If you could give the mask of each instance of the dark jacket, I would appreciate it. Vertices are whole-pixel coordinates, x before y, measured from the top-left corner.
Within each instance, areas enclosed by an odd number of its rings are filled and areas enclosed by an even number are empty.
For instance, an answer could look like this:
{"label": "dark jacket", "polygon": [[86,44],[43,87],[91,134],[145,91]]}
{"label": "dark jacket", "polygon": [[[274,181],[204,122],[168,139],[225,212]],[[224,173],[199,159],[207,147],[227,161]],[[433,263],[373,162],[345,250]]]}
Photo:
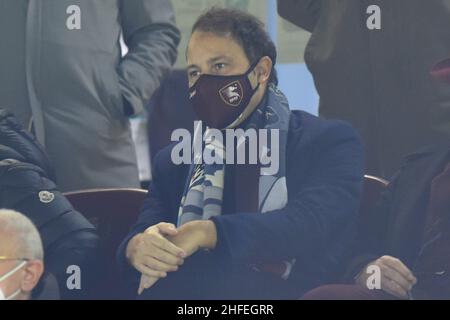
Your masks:
{"label": "dark jacket", "polygon": [[441,173],[450,161],[450,144],[428,147],[408,156],[405,162],[400,169],[377,205],[370,214],[366,216],[365,228],[359,230],[353,251],[353,255],[346,276],[346,280],[350,281],[370,262],[384,255],[394,256],[399,259],[415,273],[420,251],[424,244],[423,234],[424,228],[427,224],[427,212],[429,201],[431,183],[436,176]]}
{"label": "dark jacket", "polygon": [[[450,126],[448,113],[450,108],[450,91],[447,85],[432,79],[430,72],[435,63],[447,57],[450,51],[450,0],[282,0],[278,0],[278,10],[281,16],[312,33],[305,54],[305,60],[314,78],[320,98],[320,115],[329,118],[335,118],[349,121],[361,134],[366,147],[367,173],[390,179],[401,164],[405,156],[431,144],[448,141],[450,137]],[[368,18],[367,7],[377,4],[381,10],[381,30],[369,30],[366,24]]]}
{"label": "dark jacket", "polygon": [[[52,180],[51,168],[43,150],[33,137],[20,126],[13,116],[0,109],[0,207],[15,210],[27,216],[35,224],[39,231],[43,242],[45,258],[44,260],[46,272],[53,274],[58,281],[61,298],[66,299],[85,298],[89,297],[90,289],[96,285],[96,275],[100,266],[99,238],[95,229],[80,213],[76,211],[68,201],[60,192]],[[68,279],[67,268],[72,265],[79,266],[82,272],[81,283],[81,290],[69,290],[66,284]]]}
{"label": "dark jacket", "polygon": [[[299,291],[317,286],[335,279],[336,272],[343,262],[346,249],[352,240],[355,219],[358,210],[363,174],[363,152],[360,140],[352,127],[340,121],[327,121],[299,111],[293,111],[291,119],[287,150],[287,171],[288,205],[283,209],[263,214],[240,212],[216,217],[214,221],[217,228],[218,244],[214,252],[228,267],[247,265],[256,261],[269,262],[297,259],[289,281],[298,286]],[[147,228],[160,222],[177,223],[177,215],[189,167],[188,165],[175,166],[171,160],[172,145],[159,152],[154,162],[153,180],[139,220],[121,246],[118,252],[119,263],[125,272],[131,270],[125,259],[125,252],[128,241],[137,234],[142,232]],[[233,190],[225,185],[224,201]]]}

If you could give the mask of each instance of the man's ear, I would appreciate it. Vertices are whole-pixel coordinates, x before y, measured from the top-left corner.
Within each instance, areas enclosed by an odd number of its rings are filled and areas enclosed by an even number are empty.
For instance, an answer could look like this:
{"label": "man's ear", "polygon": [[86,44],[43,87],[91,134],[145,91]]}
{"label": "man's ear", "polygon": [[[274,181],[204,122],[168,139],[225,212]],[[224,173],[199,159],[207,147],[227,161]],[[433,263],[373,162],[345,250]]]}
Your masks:
{"label": "man's ear", "polygon": [[270,57],[266,56],[262,57],[264,58],[261,58],[257,66],[256,67],[256,72],[258,76],[258,82],[262,85],[267,84],[267,83],[270,78],[273,66],[273,63]]}
{"label": "man's ear", "polygon": [[44,271],[44,266],[43,261],[39,260],[31,260],[27,262],[27,264],[24,269],[25,274],[22,280],[22,284],[21,289],[24,293],[31,293],[32,291],[37,285]]}

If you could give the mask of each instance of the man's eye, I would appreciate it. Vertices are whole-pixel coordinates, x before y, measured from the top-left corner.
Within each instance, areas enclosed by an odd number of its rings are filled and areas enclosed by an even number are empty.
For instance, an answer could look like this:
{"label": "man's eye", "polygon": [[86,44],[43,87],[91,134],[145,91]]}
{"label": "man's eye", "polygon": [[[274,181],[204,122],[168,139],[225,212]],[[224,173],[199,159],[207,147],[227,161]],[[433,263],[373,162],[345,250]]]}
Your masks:
{"label": "man's eye", "polygon": [[191,71],[190,73],[189,71],[189,76],[192,78],[197,77],[201,74],[200,73],[199,71]]}
{"label": "man's eye", "polygon": [[225,69],[226,64],[224,63],[218,63],[216,64],[215,65],[215,69],[218,71],[223,69],[224,67]]}

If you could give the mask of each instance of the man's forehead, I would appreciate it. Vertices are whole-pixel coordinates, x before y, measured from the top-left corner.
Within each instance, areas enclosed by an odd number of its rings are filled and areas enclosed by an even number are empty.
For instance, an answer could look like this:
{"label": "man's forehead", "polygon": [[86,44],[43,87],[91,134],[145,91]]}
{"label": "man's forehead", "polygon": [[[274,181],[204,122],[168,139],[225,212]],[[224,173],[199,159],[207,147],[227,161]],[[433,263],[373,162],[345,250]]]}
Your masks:
{"label": "man's forehead", "polygon": [[4,259],[9,258],[7,259],[14,258],[15,258],[15,247],[17,248],[17,247],[6,243],[7,242],[3,240],[1,236],[0,238],[0,241],[2,241],[2,244],[0,244],[0,257]]}
{"label": "man's forehead", "polygon": [[0,230],[0,257],[14,258],[17,253],[18,246],[17,245],[17,241],[14,241],[15,237],[9,233],[4,232]]}
{"label": "man's forehead", "polygon": [[228,34],[220,34],[213,32],[209,32],[199,31],[197,30],[191,35],[190,42],[196,42],[203,43],[207,44],[212,42],[219,43],[228,44],[231,42],[235,42],[232,36]]}
{"label": "man's forehead", "polygon": [[198,55],[207,56],[208,60],[221,56],[226,57],[229,59],[233,59],[241,53],[244,54],[244,52],[240,45],[234,40],[230,37],[226,36],[221,36],[208,33],[201,33],[197,36],[195,32],[190,40],[187,52],[190,59],[197,57]]}

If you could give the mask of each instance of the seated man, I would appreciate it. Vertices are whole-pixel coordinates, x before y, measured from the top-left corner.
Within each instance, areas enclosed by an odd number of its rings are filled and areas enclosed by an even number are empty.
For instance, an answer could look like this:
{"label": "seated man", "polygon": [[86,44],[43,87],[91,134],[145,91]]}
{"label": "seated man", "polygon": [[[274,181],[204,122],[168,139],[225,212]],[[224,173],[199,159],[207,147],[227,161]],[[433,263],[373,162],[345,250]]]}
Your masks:
{"label": "seated man", "polygon": [[9,210],[0,210],[0,300],[27,300],[31,299],[33,290],[37,285],[44,271],[44,256],[42,242],[39,234],[36,228],[28,218],[17,212]]}
{"label": "seated man", "polygon": [[[343,284],[325,286],[314,290],[305,295],[303,299],[314,300],[391,299],[432,298],[450,298],[450,257],[448,253],[450,230],[448,226],[450,210],[450,145],[428,148],[409,156],[405,164],[391,183],[378,204],[370,214],[370,218],[365,229],[360,230]],[[378,280],[374,278],[374,265],[379,271],[379,287],[375,287]],[[438,286],[434,285],[432,281],[437,281]]]}
{"label": "seated man", "polygon": [[[274,67],[276,62],[276,49],[260,21],[247,13],[226,9],[212,9],[199,18],[194,25],[187,52],[190,99],[199,118],[206,123],[207,129],[197,124],[193,141],[205,136],[204,160],[179,163],[180,144],[172,145],[162,150],[154,161],[153,180],[139,220],[118,250],[118,260],[130,288],[143,299],[297,299],[307,290],[319,284],[332,281],[346,256],[346,249],[352,240],[361,191],[363,172],[363,152],[360,139],[351,126],[339,121],[327,121],[300,111],[290,111],[285,96],[276,88],[277,80]],[[227,157],[223,163],[224,147],[220,142],[220,135],[237,133],[238,129],[246,130],[248,140],[241,144],[249,147],[240,164],[236,164],[234,155],[241,150],[234,145],[234,138],[226,139]],[[279,154],[278,171],[267,167],[267,157],[275,158]],[[260,150],[251,138],[252,132],[259,137]],[[265,155],[252,163],[253,153]],[[271,137],[270,142],[264,145],[264,133]],[[218,161],[207,161],[211,156]]]}
{"label": "seated man", "polygon": [[[358,234],[353,251],[353,257],[350,262],[343,284],[325,286],[314,290],[305,295],[304,299],[312,300],[333,299],[430,299],[450,299],[450,255],[448,251],[450,243],[450,144],[444,144],[428,147],[407,157],[405,164],[400,169],[379,202]],[[437,64],[432,73],[436,78],[450,82],[450,59]],[[379,279],[375,278],[374,267],[379,270]]]}

